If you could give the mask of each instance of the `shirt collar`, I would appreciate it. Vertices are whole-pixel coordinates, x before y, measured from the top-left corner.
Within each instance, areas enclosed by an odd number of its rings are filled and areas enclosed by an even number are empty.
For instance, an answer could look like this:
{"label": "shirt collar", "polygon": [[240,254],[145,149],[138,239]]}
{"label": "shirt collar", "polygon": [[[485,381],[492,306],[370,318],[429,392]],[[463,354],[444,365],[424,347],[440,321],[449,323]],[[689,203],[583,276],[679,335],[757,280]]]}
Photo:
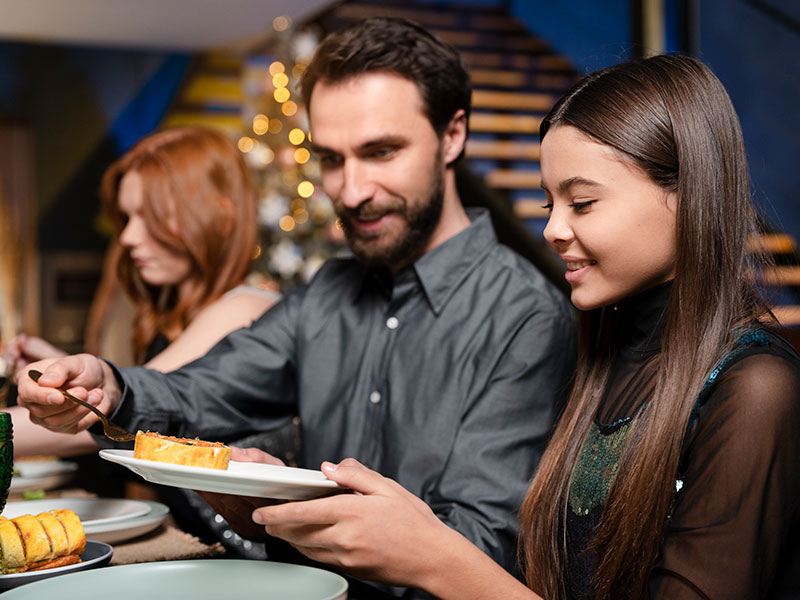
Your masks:
{"label": "shirt collar", "polygon": [[[487,210],[482,208],[466,208],[466,213],[471,222],[467,228],[425,254],[414,263],[398,272],[398,278],[406,271],[413,270],[434,313],[438,316],[452,294],[463,280],[472,272],[474,265],[498,242]],[[364,276],[361,285],[357,290],[353,300],[357,301],[368,286],[377,286],[386,297],[391,297],[392,277],[385,268],[364,268]]]}
{"label": "shirt collar", "polygon": [[467,228],[425,254],[411,266],[415,271],[432,309],[437,316],[463,280],[474,270],[474,265],[486,255],[496,243],[496,236],[491,223],[488,211],[484,209],[471,208],[466,211],[471,223]]}

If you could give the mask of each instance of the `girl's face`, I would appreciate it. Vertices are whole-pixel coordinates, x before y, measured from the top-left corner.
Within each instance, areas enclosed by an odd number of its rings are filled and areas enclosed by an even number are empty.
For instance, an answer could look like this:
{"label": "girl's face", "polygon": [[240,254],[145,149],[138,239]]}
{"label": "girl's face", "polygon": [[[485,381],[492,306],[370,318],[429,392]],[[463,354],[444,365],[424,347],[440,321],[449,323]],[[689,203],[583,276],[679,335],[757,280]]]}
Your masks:
{"label": "girl's face", "polygon": [[624,161],[616,151],[605,145],[595,142],[574,127],[562,125],[549,130],[541,145],[542,184],[552,211],[543,235],[566,264],[566,278],[572,289],[571,300],[578,309],[587,310],[612,304],[626,297],[673,278],[676,252],[676,223],[677,195],[660,187],[639,169]]}
{"label": "girl's face", "polygon": [[186,252],[177,252],[158,241],[152,236],[142,212],[144,200],[142,177],[138,171],[129,171],[122,178],[119,186],[118,199],[119,209],[127,218],[127,222],[119,237],[120,242],[128,251],[135,266],[146,283],[156,286],[178,285],[187,279],[191,270],[191,260]]}

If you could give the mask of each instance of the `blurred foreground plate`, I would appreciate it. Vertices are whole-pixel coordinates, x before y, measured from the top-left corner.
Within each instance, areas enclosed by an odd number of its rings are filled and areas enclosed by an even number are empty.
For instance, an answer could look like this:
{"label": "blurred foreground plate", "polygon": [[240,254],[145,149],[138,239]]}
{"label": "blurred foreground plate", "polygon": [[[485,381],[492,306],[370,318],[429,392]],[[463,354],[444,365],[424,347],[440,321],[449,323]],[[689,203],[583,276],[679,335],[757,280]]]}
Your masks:
{"label": "blurred foreground plate", "polygon": [[15,461],[14,468],[17,473],[12,478],[9,490],[13,492],[22,492],[32,490],[50,490],[67,483],[73,476],[78,467],[77,463],[66,461],[25,461]]}
{"label": "blurred foreground plate", "polygon": [[[14,596],[20,598],[45,598],[27,591],[28,584],[51,582],[52,578],[56,578],[55,585],[60,586],[61,576],[65,576],[70,573],[87,572],[91,569],[104,566],[110,562],[113,552],[112,547],[104,543],[92,541],[87,541],[85,550],[81,555],[82,562],[66,566],[14,574],[8,574],[0,575],[0,591],[10,590],[19,586],[26,585],[23,589],[17,591]],[[7,591],[2,598],[11,597],[11,593]],[[53,597],[63,597],[61,594]]]}
{"label": "blurred foreground plate", "polygon": [[194,600],[218,600],[228,598],[268,600],[346,600],[348,584],[345,579],[331,572],[303,566],[253,560],[206,559],[198,560],[169,561],[108,567],[74,574],[52,580],[41,581],[3,595],[3,600],[39,598],[53,598],[59,600],[141,600],[145,598],[190,598]]}
{"label": "blurred foreground plate", "polygon": [[320,471],[257,463],[250,463],[231,461],[227,470],[214,469],[171,464],[134,458],[132,450],[103,449],[99,453],[102,458],[125,466],[148,481],[171,486],[197,490],[255,497],[296,500],[309,499],[339,493],[347,490],[329,479]]}

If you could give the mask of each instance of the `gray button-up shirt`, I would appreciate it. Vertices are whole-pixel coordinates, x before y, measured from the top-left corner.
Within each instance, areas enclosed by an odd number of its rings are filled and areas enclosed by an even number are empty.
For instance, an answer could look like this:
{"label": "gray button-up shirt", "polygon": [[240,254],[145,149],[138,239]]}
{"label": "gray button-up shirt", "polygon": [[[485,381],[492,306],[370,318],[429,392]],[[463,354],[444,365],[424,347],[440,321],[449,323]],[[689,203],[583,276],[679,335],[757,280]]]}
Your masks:
{"label": "gray button-up shirt", "polygon": [[354,259],[328,260],[308,286],[284,299],[249,327],[233,332],[203,357],[168,375],[138,367],[121,370],[126,389],[114,419],[124,426],[224,441],[272,428],[296,410],[301,417],[306,467],[318,469],[321,461],[353,457],[400,483],[429,504],[437,515],[511,571],[515,564],[516,513],[548,439],[558,404],[574,364],[574,318],[570,304],[531,264],[497,242],[486,212],[471,211],[472,225],[391,277],[367,269]]}

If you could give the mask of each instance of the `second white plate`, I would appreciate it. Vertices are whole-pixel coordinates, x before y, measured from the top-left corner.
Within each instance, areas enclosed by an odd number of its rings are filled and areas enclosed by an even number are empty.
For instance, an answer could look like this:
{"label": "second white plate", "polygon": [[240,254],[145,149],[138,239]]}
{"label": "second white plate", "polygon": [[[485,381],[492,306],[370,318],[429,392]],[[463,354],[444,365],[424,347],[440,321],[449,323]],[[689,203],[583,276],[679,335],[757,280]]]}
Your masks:
{"label": "second white plate", "polygon": [[321,471],[255,463],[248,463],[231,461],[227,470],[212,469],[171,464],[134,458],[132,450],[103,449],[99,453],[102,458],[125,466],[148,481],[171,486],[204,491],[256,497],[297,500],[309,499],[339,493],[347,490],[334,482],[326,478]]}
{"label": "second white plate", "polygon": [[147,503],[141,501],[125,499],[76,498],[53,498],[49,499],[8,502],[1,515],[11,518],[26,514],[36,514],[57,509],[69,509],[76,513],[87,532],[96,527],[147,514],[151,510]]}

